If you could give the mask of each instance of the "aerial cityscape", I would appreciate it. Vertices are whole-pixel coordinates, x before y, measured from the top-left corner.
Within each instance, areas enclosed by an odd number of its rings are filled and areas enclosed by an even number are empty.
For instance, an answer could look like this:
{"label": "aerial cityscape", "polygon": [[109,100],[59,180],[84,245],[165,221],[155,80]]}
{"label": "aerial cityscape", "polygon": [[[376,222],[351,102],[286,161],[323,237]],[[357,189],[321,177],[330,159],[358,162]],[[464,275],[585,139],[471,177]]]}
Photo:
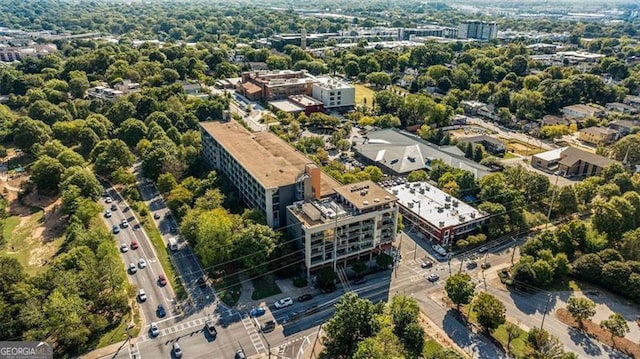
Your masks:
{"label": "aerial cityscape", "polygon": [[640,4],[635,1],[529,0],[335,1],[260,0],[220,1],[189,0],[4,0],[0,8],[0,358],[74,358],[95,359],[188,358],[281,359],[640,358]]}

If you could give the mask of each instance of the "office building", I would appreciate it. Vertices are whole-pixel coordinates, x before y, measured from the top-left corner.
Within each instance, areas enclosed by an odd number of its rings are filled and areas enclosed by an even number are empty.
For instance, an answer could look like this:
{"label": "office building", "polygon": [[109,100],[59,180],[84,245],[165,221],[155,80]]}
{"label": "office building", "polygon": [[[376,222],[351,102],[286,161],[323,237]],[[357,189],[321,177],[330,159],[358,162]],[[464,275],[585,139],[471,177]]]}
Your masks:
{"label": "office building", "polygon": [[478,210],[431,185],[426,182],[416,182],[394,185],[387,188],[397,199],[399,211],[402,215],[407,230],[421,233],[430,243],[446,246],[478,230],[488,218],[488,214]]}
{"label": "office building", "polygon": [[396,203],[397,198],[370,180],[358,183],[334,187],[335,194],[324,198],[296,202],[288,207],[287,220],[287,227],[292,236],[300,240],[299,244],[304,250],[305,264],[308,276],[322,267],[331,266],[335,269],[337,265],[346,265],[348,261],[360,258],[368,261],[372,259],[373,255],[389,249],[396,236],[397,228],[398,207]]}
{"label": "office building", "polygon": [[335,78],[327,77],[317,77],[318,82],[317,82],[312,85],[312,97],[323,103],[325,109],[340,111],[351,110],[355,105],[355,87]]}
{"label": "office building", "polygon": [[465,39],[474,39],[482,41],[490,41],[497,38],[498,27],[496,22],[486,22],[478,20],[469,20],[467,21],[463,21],[459,26],[458,37]]}
{"label": "office building", "polygon": [[286,222],[286,207],[297,201],[314,198],[318,199],[334,193],[333,188],[339,187],[339,183],[321,171],[314,163],[274,134],[269,132],[252,133],[234,120],[227,122],[201,122],[203,157],[211,167],[227,177],[232,184],[237,188],[241,198],[250,207],[262,211],[265,215],[269,226],[273,228],[283,227]]}
{"label": "office building", "polygon": [[579,176],[580,177],[598,176],[604,168],[612,164],[617,162],[617,161],[589,152],[572,147],[565,147],[556,149],[533,155],[531,161],[532,166],[550,172],[555,172],[567,177]]}

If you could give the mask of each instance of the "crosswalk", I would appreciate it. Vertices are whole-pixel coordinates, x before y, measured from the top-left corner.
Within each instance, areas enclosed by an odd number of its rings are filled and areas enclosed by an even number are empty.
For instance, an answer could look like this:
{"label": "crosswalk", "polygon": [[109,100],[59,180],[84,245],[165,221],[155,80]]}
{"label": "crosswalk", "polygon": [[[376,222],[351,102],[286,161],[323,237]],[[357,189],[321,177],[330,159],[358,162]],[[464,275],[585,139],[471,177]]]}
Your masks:
{"label": "crosswalk", "polygon": [[258,354],[266,354],[267,352],[266,348],[259,333],[253,320],[249,317],[245,317],[242,319],[242,323],[254,347]]}
{"label": "crosswalk", "polygon": [[[198,318],[187,322],[183,322],[167,328],[161,329],[158,336],[155,338],[160,338],[164,336],[170,335],[184,330],[196,328],[204,328],[205,321],[209,318],[216,319],[216,317],[205,316],[205,317]],[[148,335],[145,335],[138,338],[138,343],[144,342],[148,340],[155,339]],[[161,324],[158,325],[161,326]]]}

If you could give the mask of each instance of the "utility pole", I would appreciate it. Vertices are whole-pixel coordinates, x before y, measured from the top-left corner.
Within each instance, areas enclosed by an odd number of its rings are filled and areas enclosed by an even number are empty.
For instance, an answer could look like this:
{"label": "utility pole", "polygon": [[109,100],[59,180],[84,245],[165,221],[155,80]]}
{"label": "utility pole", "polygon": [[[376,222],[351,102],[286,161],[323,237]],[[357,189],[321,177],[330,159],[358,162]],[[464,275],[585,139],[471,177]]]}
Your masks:
{"label": "utility pole", "polygon": [[544,323],[548,309],[548,307],[551,301],[551,293],[548,293],[548,297],[543,314],[543,316],[540,329],[542,330],[544,325]]}
{"label": "utility pole", "polygon": [[559,171],[556,171],[555,174],[556,178],[552,194],[552,196],[547,215],[547,221],[545,225],[545,231],[547,230],[550,220],[551,213],[556,194],[557,190],[557,186],[559,175]]}

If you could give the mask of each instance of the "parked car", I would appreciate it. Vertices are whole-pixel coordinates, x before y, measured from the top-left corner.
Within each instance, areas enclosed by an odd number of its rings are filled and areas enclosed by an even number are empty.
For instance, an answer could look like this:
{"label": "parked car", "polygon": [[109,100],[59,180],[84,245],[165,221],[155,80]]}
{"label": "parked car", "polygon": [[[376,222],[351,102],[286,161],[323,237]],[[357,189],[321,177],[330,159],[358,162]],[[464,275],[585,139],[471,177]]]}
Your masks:
{"label": "parked car", "polygon": [[110,208],[112,212],[113,211],[116,211],[118,208],[116,204],[112,204]]}
{"label": "parked car", "polygon": [[354,285],[357,285],[366,283],[367,280],[366,277],[362,277],[355,279],[353,282]]}
{"label": "parked car", "polygon": [[167,280],[164,274],[160,274],[158,277],[158,285],[161,286],[165,286],[167,284]]}
{"label": "parked car", "polygon": [[157,220],[160,219],[160,215],[158,213],[154,213],[153,218]]}
{"label": "parked car", "polygon": [[488,248],[486,246],[482,246],[479,250],[478,252],[480,253],[484,253],[487,252]]}
{"label": "parked car", "polygon": [[238,350],[235,354],[234,359],[246,359],[246,355],[244,354],[243,350]]}
{"label": "parked car", "polygon": [[300,296],[296,299],[300,302],[302,302],[310,300],[313,298],[313,295],[309,294],[305,294]]}
{"label": "parked car", "polygon": [[471,261],[467,263],[467,268],[469,269],[473,269],[477,268],[478,265],[477,262],[473,261]]}
{"label": "parked car", "polygon": [[166,311],[163,305],[162,304],[158,304],[156,312],[158,317],[160,317],[161,318],[166,316]]}
{"label": "parked car", "polygon": [[263,307],[258,307],[251,309],[250,314],[251,317],[258,317],[264,315],[266,311]]}
{"label": "parked car", "polygon": [[205,321],[205,326],[210,336],[214,339],[217,337],[217,331],[212,320],[211,321],[210,319]]}
{"label": "parked car", "polygon": [[123,228],[127,228],[129,225],[128,221],[126,220],[128,219],[124,219],[121,221],[121,225]]}
{"label": "parked car", "polygon": [[134,263],[129,263],[129,269],[128,267],[130,274],[135,274],[137,272],[137,268],[135,264]]}
{"label": "parked car", "polygon": [[105,200],[106,203],[112,203],[113,201],[114,200],[110,197],[106,197]]}
{"label": "parked car", "polygon": [[144,290],[145,289],[139,289],[138,293],[138,297],[140,302],[145,302],[147,298],[146,294]]}
{"label": "parked car", "polygon": [[116,225],[113,225],[112,230],[113,234],[118,234],[120,232],[120,228]]}
{"label": "parked car", "polygon": [[423,263],[422,261],[421,267],[424,268],[431,268],[433,267],[433,263],[430,261],[424,261]]}
{"label": "parked car", "polygon": [[107,210],[106,210],[104,214],[105,218],[109,218],[113,216],[112,215],[111,211]]}
{"label": "parked car", "polygon": [[484,262],[481,264],[481,268],[483,269],[487,269],[491,267],[491,264],[488,262]]}
{"label": "parked car", "polygon": [[150,326],[150,330],[149,331],[151,336],[154,337],[158,336],[159,334],[159,328],[157,324],[158,323],[152,322]]}
{"label": "parked car", "polygon": [[175,357],[176,358],[181,358],[182,356],[182,351],[180,346],[178,342],[174,342],[173,345],[172,350]]}
{"label": "parked car", "polygon": [[427,277],[428,281],[433,282],[437,282],[435,281],[439,280],[439,275],[434,273],[431,274]]}
{"label": "parked car", "polygon": [[145,260],[146,259],[140,258],[138,261],[138,265],[140,268],[141,269],[145,268],[147,264]]}
{"label": "parked car", "polygon": [[131,249],[135,250],[136,249],[140,246],[139,245],[137,241],[136,240],[132,240],[130,245]]}
{"label": "parked car", "polygon": [[263,333],[267,333],[270,332],[274,330],[276,325],[275,321],[271,320],[270,320],[266,322],[261,326],[261,330]]}
{"label": "parked car", "polygon": [[293,301],[290,297],[286,297],[286,298],[281,299],[276,302],[275,303],[275,307],[278,309],[284,308],[289,306],[293,305]]}
{"label": "parked car", "polygon": [[120,248],[121,252],[123,252],[123,253],[128,251],[128,245],[127,247],[126,243],[121,243]]}

